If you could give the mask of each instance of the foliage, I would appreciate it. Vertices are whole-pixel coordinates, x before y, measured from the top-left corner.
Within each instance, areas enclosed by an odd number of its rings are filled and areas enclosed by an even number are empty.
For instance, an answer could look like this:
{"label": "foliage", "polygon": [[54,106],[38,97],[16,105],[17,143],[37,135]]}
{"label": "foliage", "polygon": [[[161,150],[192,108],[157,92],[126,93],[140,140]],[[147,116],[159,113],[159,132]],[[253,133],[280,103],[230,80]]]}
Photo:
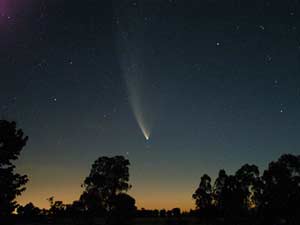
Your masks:
{"label": "foliage", "polygon": [[80,198],[79,202],[80,202],[85,212],[86,212],[91,216],[104,216],[106,212],[103,201],[102,196],[101,196],[96,188],[92,189],[87,190],[89,191],[84,191]]}
{"label": "foliage", "polygon": [[17,211],[18,215],[25,219],[29,219],[36,218],[41,214],[41,210],[38,207],[34,206],[34,204],[30,202],[31,203],[29,203],[24,206],[19,206],[17,209]]}
{"label": "foliage", "polygon": [[211,209],[212,207],[212,193],[211,178],[206,174],[204,174],[201,178],[201,180],[198,188],[195,192],[192,197],[195,199],[197,209],[206,210]]}
{"label": "foliage", "polygon": [[299,214],[300,212],[300,208],[299,204],[300,200],[300,156],[295,156],[290,154],[286,154],[281,156],[278,161],[272,162],[269,165],[268,169],[264,173],[262,177],[263,185],[263,193],[260,199],[261,202],[260,209],[263,213],[265,218],[268,218],[269,220],[274,219],[274,215],[284,221],[291,223],[300,220]]}
{"label": "foliage", "polygon": [[0,120],[0,217],[6,217],[10,216],[17,206],[17,204],[15,200],[16,196],[20,195],[25,189],[24,185],[27,183],[28,179],[26,175],[21,175],[15,172],[15,166],[13,165],[13,161],[17,160],[19,156],[21,151],[26,144],[28,137],[24,135],[22,130],[16,128],[16,122],[9,122],[4,120]]}
{"label": "foliage", "polygon": [[300,208],[299,204],[300,200],[300,156],[296,156],[289,154],[285,154],[280,157],[278,161],[271,162],[267,170],[266,169],[261,177],[258,167],[254,165],[245,164],[233,175],[227,175],[225,170],[220,170],[218,176],[215,181],[213,191],[210,184],[211,180],[209,176],[205,174],[201,178],[200,184],[193,196],[195,200],[196,206],[200,211],[202,216],[207,216],[209,208],[215,210],[215,216],[217,215],[230,223],[234,220],[245,218],[249,220],[254,217],[263,224],[275,224],[281,222],[288,224],[293,224],[300,219]]}
{"label": "foliage", "polygon": [[61,201],[54,201],[54,197],[51,197],[46,200],[48,200],[50,204],[50,208],[48,212],[48,213],[50,216],[59,217],[63,217],[65,215],[66,205]]}
{"label": "foliage", "polygon": [[128,195],[123,193],[119,193],[121,194],[116,195],[113,200],[113,207],[110,213],[109,220],[109,224],[113,225],[117,225],[121,224],[124,225],[131,224],[131,219],[135,216],[136,208],[135,203],[135,199]]}
{"label": "foliage", "polygon": [[84,184],[85,190],[81,196],[80,199],[89,214],[93,216],[105,216],[107,223],[114,224],[121,224],[126,222],[133,216],[135,209],[135,200],[123,192],[125,192],[132,187],[129,183],[129,161],[122,156],[117,156],[113,157],[101,157],[96,160],[92,166],[89,176],[85,178]]}

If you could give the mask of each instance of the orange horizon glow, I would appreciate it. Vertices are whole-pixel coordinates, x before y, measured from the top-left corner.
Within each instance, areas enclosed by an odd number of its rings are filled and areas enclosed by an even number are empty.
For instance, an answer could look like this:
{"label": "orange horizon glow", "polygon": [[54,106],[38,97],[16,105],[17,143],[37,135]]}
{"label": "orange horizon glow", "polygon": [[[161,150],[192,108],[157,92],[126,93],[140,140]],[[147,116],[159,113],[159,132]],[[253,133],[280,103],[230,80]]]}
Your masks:
{"label": "orange horizon glow", "polygon": [[[190,209],[194,209],[194,203],[190,196],[190,201],[188,201],[186,197],[186,193],[181,194],[183,195],[172,193],[166,193],[162,192],[154,194],[151,194],[149,190],[143,193],[133,191],[129,191],[128,194],[135,198],[137,208],[140,209],[144,208],[150,210],[159,209],[157,210],[163,209],[170,210],[174,208],[179,208],[183,211],[190,211]],[[54,196],[54,200],[63,201],[64,204],[70,204],[74,201],[79,199],[79,197],[83,190],[82,188],[71,188],[67,187],[65,188],[59,188],[54,192],[52,188],[46,188],[40,191],[36,192],[36,190],[28,190],[23,193],[17,200],[20,205],[25,205],[30,202],[31,202],[36,206],[42,209],[49,209],[50,206],[47,198]]]}
{"label": "orange horizon glow", "polygon": [[[70,204],[74,201],[78,200],[84,189],[81,186],[89,170],[89,166],[80,170],[76,168],[72,167],[63,168],[58,166],[52,167],[44,165],[38,170],[33,170],[29,167],[23,165],[19,167],[20,174],[29,174],[29,181],[26,185],[26,190],[16,199],[20,205],[25,205],[31,201],[36,207],[48,209],[50,205],[47,199],[53,196],[55,201],[63,201],[64,204]],[[175,208],[179,208],[183,211],[188,211],[195,208],[195,203],[192,197],[193,192],[195,191],[198,183],[195,178],[195,182],[184,180],[183,179],[180,185],[174,185],[173,181],[158,179],[151,177],[145,180],[138,180],[135,168],[133,168],[131,173],[132,181],[128,182],[133,186],[128,192],[136,201],[136,205],[139,209],[143,208],[148,209],[164,209],[169,210]]]}

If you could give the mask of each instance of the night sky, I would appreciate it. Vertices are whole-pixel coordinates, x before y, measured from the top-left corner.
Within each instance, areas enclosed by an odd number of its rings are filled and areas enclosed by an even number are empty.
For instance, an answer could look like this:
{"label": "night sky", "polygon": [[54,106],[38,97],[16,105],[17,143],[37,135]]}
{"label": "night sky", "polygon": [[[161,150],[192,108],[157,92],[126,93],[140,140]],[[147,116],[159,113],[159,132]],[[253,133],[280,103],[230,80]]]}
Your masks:
{"label": "night sky", "polygon": [[124,155],[130,159],[130,181],[133,187],[129,193],[136,199],[138,207],[153,208],[194,208],[192,195],[199,183],[201,174],[207,173],[214,178],[222,167],[232,174],[245,163],[255,163],[262,171],[271,160],[275,160],[283,153],[300,154],[300,0],[253,0],[249,1],[235,0],[142,0],[138,1],[70,0],[0,0],[0,106],[2,119],[15,120],[30,138],[17,164],[18,171],[29,175],[30,181],[27,185],[27,189],[18,200],[22,204],[32,202],[40,207],[48,207],[47,198],[51,196],[68,203],[78,199],[82,191],[81,185],[88,174],[92,163],[100,156]]}

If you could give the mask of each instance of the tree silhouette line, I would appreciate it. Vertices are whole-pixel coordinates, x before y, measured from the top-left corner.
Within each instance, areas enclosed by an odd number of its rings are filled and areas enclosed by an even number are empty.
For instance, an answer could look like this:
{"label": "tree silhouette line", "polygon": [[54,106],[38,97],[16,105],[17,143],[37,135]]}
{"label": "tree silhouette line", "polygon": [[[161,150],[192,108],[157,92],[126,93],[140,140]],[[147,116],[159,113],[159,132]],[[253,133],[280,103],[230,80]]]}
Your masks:
{"label": "tree silhouette line", "polygon": [[219,218],[228,224],[246,221],[252,221],[252,224],[299,224],[300,218],[300,156],[288,154],[284,154],[276,161],[270,163],[267,169],[260,175],[259,168],[255,165],[244,164],[234,175],[228,175],[224,169],[220,170],[218,176],[212,186],[211,179],[206,173],[202,176],[199,186],[192,197],[195,199],[197,209],[203,220],[210,220],[213,218]]}
{"label": "tree silhouette line", "polygon": [[232,175],[228,175],[224,169],[220,170],[218,176],[212,184],[212,178],[205,173],[200,179],[200,183],[192,197],[195,201],[196,209],[189,212],[182,213],[180,208],[155,210],[139,209],[135,206],[135,199],[126,192],[132,187],[129,183],[129,160],[122,156],[108,157],[99,157],[92,165],[90,172],[84,181],[82,186],[84,190],[79,199],[70,204],[66,204],[52,197],[48,198],[50,209],[40,209],[29,202],[24,206],[18,205],[15,199],[25,190],[25,185],[28,181],[28,177],[15,172],[14,161],[18,159],[21,152],[28,140],[21,129],[17,129],[15,122],[0,120],[0,224],[11,224],[19,222],[36,222],[55,223],[63,221],[70,222],[70,218],[73,224],[89,224],[128,225],[132,224],[134,218],[176,218],[178,222],[173,224],[185,224],[181,218],[186,217],[194,217],[204,224],[242,224],[273,225],[281,224],[298,225],[300,221],[300,156],[289,154],[284,154],[276,161],[271,162],[266,170],[261,175],[257,166],[245,164]]}

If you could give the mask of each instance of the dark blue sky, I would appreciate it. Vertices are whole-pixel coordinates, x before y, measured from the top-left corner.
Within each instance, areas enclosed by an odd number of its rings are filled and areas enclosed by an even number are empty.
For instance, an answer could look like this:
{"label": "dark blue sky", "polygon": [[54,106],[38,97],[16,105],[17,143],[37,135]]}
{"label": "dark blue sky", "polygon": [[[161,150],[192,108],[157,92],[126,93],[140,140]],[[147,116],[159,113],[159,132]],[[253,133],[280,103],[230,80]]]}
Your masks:
{"label": "dark blue sky", "polygon": [[[131,161],[130,173],[133,186],[131,193],[136,199],[139,207],[158,208],[181,207],[185,209],[193,207],[192,196],[202,174],[207,173],[214,177],[220,168],[233,172],[245,163],[255,163],[263,170],[269,161],[277,159],[283,153],[300,153],[300,138],[300,14],[298,1],[225,1],[218,0],[204,1],[163,0],[143,1],[68,1],[30,1],[21,5],[16,1],[2,1],[0,24],[1,34],[0,53],[1,75],[0,90],[1,113],[3,118],[17,121],[19,125],[30,138],[18,164],[19,171],[29,175],[30,179],[27,190],[20,199],[21,204],[31,201],[42,207],[47,207],[46,197],[54,196],[67,202],[77,199],[82,191],[80,185],[88,174],[91,164],[98,156],[125,154]],[[143,125],[151,127],[151,138],[146,142],[133,111],[135,103],[144,120]],[[139,101],[132,101],[130,93],[137,94]],[[132,79],[131,93],[125,79]]]}

